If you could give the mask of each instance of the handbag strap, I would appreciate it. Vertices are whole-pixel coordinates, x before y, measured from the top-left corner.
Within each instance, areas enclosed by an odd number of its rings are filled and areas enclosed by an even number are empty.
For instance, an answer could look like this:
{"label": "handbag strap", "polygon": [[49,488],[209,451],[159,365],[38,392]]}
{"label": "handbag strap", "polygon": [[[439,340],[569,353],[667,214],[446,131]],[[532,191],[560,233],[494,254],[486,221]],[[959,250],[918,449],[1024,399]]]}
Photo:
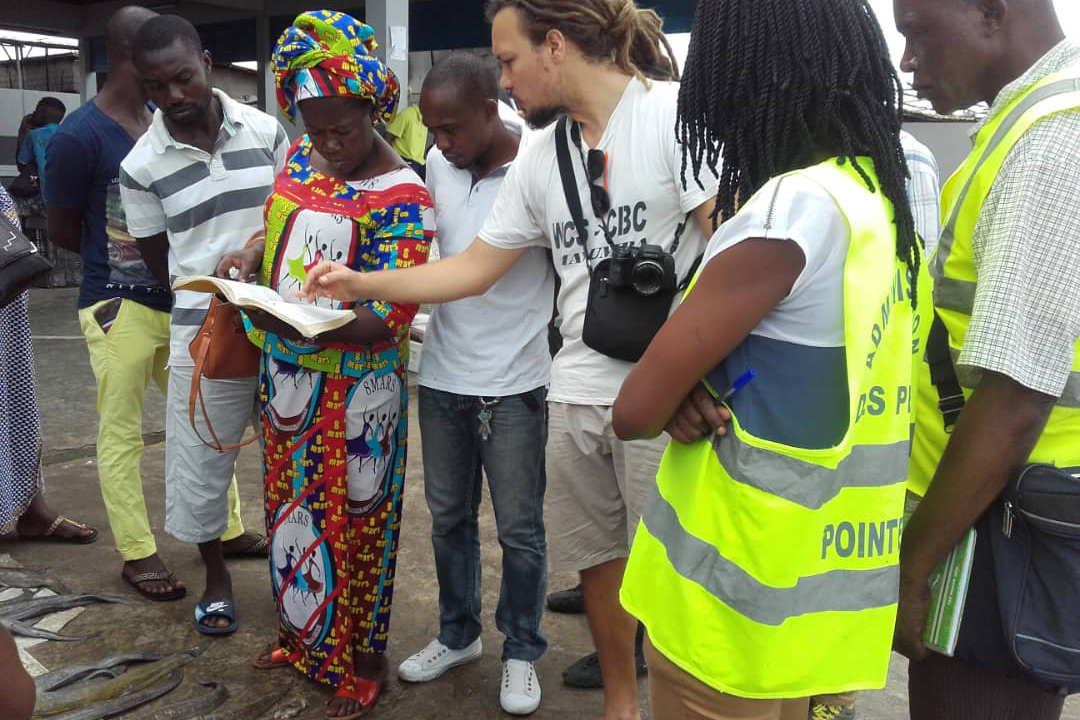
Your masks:
{"label": "handbag strap", "polygon": [[930,373],[930,379],[938,394],[938,406],[942,414],[945,431],[951,433],[966,402],[951,357],[948,339],[948,332],[942,320],[935,311],[928,337],[926,355]]}
{"label": "handbag strap", "polygon": [[[204,395],[201,385],[205,363],[209,348],[209,342],[203,342],[200,346],[197,354],[194,358],[195,362],[189,395],[189,423],[199,440],[205,445],[219,452],[226,452],[238,449],[250,444],[259,438],[259,432],[253,433],[251,437],[234,444],[222,444],[213,427],[205,405]],[[201,433],[196,422],[196,405],[198,405],[204,422],[213,441],[208,441]]]}

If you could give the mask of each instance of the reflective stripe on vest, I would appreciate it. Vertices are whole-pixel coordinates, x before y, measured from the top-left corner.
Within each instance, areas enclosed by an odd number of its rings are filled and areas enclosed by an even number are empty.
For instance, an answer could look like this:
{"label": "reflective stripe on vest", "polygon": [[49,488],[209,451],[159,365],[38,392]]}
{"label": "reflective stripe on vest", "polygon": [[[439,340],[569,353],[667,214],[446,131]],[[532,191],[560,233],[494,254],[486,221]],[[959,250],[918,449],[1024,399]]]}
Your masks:
{"label": "reflective stripe on vest", "polygon": [[[871,192],[852,164],[833,160],[796,173],[814,182],[834,199],[851,232],[844,268],[844,347],[849,425],[846,435],[834,448],[810,449],[789,446],[752,435],[733,413],[730,432],[721,438],[684,445],[670,443],[657,476],[659,497],[643,515],[626,568],[621,594],[624,606],[645,624],[655,647],[678,666],[713,688],[746,698],[789,698],[883,686],[887,672],[898,588],[898,558],[911,422],[910,403],[893,402],[886,411],[864,411],[875,396],[902,398],[910,392],[913,358],[921,355],[923,347],[915,345],[906,266],[897,259],[891,205],[883,195]],[[879,188],[871,160],[859,158],[860,165]],[[928,287],[919,294],[929,303]],[[770,382],[763,374],[755,382]]]}
{"label": "reflective stripe on vest", "polygon": [[[641,520],[649,533],[662,543],[676,572],[683,577],[701,586],[714,596],[723,598],[752,597],[754,602],[742,606],[747,617],[764,625],[777,626],[794,617],[811,613],[856,611],[887,606],[896,602],[899,567],[894,565],[868,570],[833,570],[820,574],[801,577],[793,587],[772,587],[760,582],[722,554],[714,547],[687,532],[680,524],[675,509],[662,496]],[[899,528],[897,524],[894,534],[895,546],[899,544]],[[888,536],[878,535],[883,546]]]}
{"label": "reflective stripe on vest", "polygon": [[845,487],[881,488],[904,482],[907,477],[909,440],[881,445],[857,445],[833,469],[757,447],[732,434],[713,439],[713,445],[718,461],[732,480],[745,484],[809,509],[818,509],[836,497]]}
{"label": "reflective stripe on vest", "polygon": [[[946,185],[945,199],[966,174],[966,178],[950,206],[943,203],[943,211],[949,215],[944,224],[937,252],[930,262],[934,280],[935,307],[969,318],[974,310],[977,285],[976,279],[957,277],[949,263],[959,242],[960,255],[966,271],[971,260],[971,236],[957,238],[957,227],[963,215],[967,216],[973,233],[974,223],[969,214],[977,216],[993,182],[981,182],[975,191],[979,197],[970,195],[983,171],[992,171],[995,177],[1009,151],[1029,127],[1039,120],[1058,112],[1080,108],[1080,79],[1073,70],[1051,76],[1035,86],[1031,91],[1014,102],[1000,120],[993,121],[981,130],[980,135],[992,131],[990,138],[980,152],[978,147],[972,151],[979,154],[976,162],[971,156]],[[1057,404],[1067,408],[1080,408],[1080,342],[1078,342],[1073,371]],[[974,388],[981,373],[957,366],[957,375],[962,385],[969,390]],[[952,348],[954,363],[960,353],[955,344]],[[964,339],[954,335],[951,339],[955,343]]]}
{"label": "reflective stripe on vest", "polygon": [[[977,285],[973,253],[973,237],[984,204],[1006,160],[1018,141],[1037,123],[1059,112],[1080,111],[1080,65],[1045,78],[989,119],[977,136],[971,154],[942,188],[943,230],[938,250],[931,263],[934,280],[934,300],[949,335],[950,353],[965,395],[970,395],[979,382],[981,373],[958,363],[976,301]],[[1062,393],[1051,412],[1042,434],[1028,458],[1028,462],[1044,462],[1065,466],[1080,464],[1080,446],[1075,439],[1080,436],[1080,344],[1074,343],[1073,364]],[[918,495],[924,494],[933,478],[949,437],[944,430],[936,390],[930,382],[927,365],[920,362],[917,395],[916,431],[912,449],[909,488]]]}

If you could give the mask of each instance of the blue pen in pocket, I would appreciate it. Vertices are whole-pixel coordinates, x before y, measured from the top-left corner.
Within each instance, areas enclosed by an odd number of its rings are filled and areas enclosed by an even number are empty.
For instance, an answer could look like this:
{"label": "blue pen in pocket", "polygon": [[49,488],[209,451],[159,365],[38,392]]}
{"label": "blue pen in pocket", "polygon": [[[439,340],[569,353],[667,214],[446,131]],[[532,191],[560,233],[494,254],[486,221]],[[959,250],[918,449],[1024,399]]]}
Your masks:
{"label": "blue pen in pocket", "polygon": [[750,369],[745,372],[737,378],[725,392],[717,396],[714,400],[715,404],[719,405],[729,400],[752,380],[757,376],[756,370]]}
{"label": "blue pen in pocket", "polygon": [[[714,398],[714,404],[720,405],[730,400],[757,375],[755,370],[749,369],[737,378],[735,380],[726,391],[720,394]],[[716,437],[715,429],[712,436]]]}

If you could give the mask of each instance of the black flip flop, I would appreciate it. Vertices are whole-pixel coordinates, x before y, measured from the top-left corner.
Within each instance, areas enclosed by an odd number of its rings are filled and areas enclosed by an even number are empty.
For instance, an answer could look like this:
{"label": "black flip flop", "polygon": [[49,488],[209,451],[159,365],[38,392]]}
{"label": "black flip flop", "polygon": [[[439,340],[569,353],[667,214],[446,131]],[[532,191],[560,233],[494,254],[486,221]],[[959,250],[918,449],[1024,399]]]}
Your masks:
{"label": "black flip flop", "polygon": [[[168,571],[138,573],[131,575],[121,574],[122,579],[144,597],[152,601],[163,602],[182,599],[186,594],[186,587],[175,587],[175,575]],[[167,582],[174,587],[166,593],[154,593],[144,589],[141,584],[156,581]]]}

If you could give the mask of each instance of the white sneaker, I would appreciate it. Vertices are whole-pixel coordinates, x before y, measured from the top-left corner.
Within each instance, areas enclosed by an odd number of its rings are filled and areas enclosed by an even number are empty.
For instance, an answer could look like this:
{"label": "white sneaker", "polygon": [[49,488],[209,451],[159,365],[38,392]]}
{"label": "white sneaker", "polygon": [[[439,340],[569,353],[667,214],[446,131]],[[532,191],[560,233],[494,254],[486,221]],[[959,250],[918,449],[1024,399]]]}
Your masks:
{"label": "white sneaker", "polygon": [[482,653],[482,644],[479,637],[474,642],[460,650],[452,650],[435,639],[422,650],[406,659],[399,665],[398,672],[399,678],[408,682],[427,682],[437,678],[453,667],[478,659]]}
{"label": "white sneaker", "polygon": [[511,659],[504,661],[500,693],[500,702],[502,709],[508,713],[516,715],[529,715],[538,708],[541,698],[541,687],[532,662]]}

